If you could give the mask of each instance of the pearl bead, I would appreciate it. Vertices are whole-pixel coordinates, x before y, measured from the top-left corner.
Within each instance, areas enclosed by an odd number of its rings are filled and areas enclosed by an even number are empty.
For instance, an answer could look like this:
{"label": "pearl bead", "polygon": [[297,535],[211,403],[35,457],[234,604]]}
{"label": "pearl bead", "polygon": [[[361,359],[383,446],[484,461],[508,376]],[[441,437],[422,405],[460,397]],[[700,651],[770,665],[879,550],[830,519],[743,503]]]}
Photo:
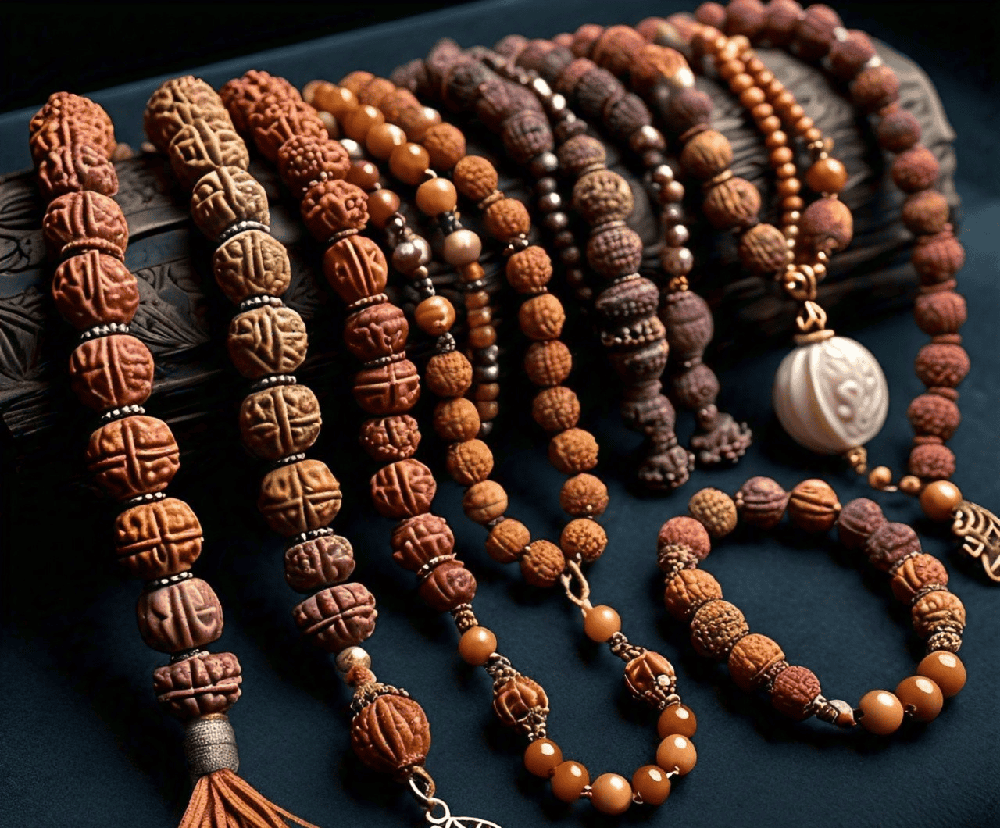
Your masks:
{"label": "pearl bead", "polygon": [[936,651],[926,656],[919,664],[917,668],[917,674],[932,679],[939,687],[945,698],[950,698],[958,693],[964,687],[966,680],[966,669],[960,658],[953,653],[946,651]]}
{"label": "pearl bead", "polygon": [[602,813],[610,815],[621,815],[630,807],[632,796],[632,790],[628,780],[618,774],[606,773],[598,777],[591,786],[591,800],[595,808]]}
{"label": "pearl bead", "polygon": [[867,349],[852,339],[834,336],[826,340],[799,346],[784,358],[775,377],[773,399],[776,414],[789,435],[804,447],[823,454],[839,454],[868,443],[880,431],[888,410],[888,385],[877,360]]}
{"label": "pearl bead", "polygon": [[443,253],[445,261],[454,267],[458,267],[478,261],[481,253],[481,240],[477,234],[467,229],[461,229],[449,234],[444,241],[444,249]]}
{"label": "pearl bead", "polygon": [[862,712],[860,723],[868,731],[878,735],[887,735],[896,731],[903,722],[903,706],[895,695],[887,691],[881,690],[873,690],[865,694],[859,702],[859,707]]}
{"label": "pearl bead", "polygon": [[534,775],[539,777],[548,778],[556,767],[563,761],[562,752],[556,743],[548,739],[542,738],[530,743],[524,753],[524,763],[527,770]]}
{"label": "pearl bead", "polygon": [[925,722],[932,721],[941,711],[943,704],[943,695],[941,690],[933,680],[923,676],[911,676],[900,682],[896,689],[896,695],[904,706],[904,710],[909,713],[916,721]]}
{"label": "pearl bead", "polygon": [[632,777],[632,787],[639,796],[644,804],[656,806],[661,805],[668,797],[671,791],[671,783],[668,774],[656,765],[646,765],[638,769]]}
{"label": "pearl bead", "polygon": [[697,718],[690,708],[682,704],[673,704],[663,710],[658,720],[657,728],[659,736],[663,739],[672,734],[678,734],[690,738],[695,734],[697,727]]}
{"label": "pearl bead", "polygon": [[604,605],[599,605],[587,610],[584,620],[584,631],[588,638],[598,643],[605,642],[621,629],[621,620],[619,614],[611,607]]}
{"label": "pearl bead", "polygon": [[480,626],[475,626],[466,631],[459,640],[459,653],[463,660],[473,666],[482,666],[496,650],[497,644],[497,639],[494,633],[487,628]]}
{"label": "pearl bead", "polygon": [[680,776],[684,776],[693,769],[697,761],[697,753],[694,745],[687,737],[680,734],[671,734],[662,741],[657,749],[656,758],[657,765],[667,771],[676,771]]}
{"label": "pearl bead", "polygon": [[920,494],[920,505],[926,515],[932,520],[939,521],[949,520],[955,510],[963,500],[961,492],[954,484],[947,480],[937,480],[927,485]]}
{"label": "pearl bead", "polygon": [[589,773],[582,764],[572,761],[564,761],[556,767],[551,778],[551,784],[553,795],[558,799],[564,802],[572,802],[579,798],[590,781]]}

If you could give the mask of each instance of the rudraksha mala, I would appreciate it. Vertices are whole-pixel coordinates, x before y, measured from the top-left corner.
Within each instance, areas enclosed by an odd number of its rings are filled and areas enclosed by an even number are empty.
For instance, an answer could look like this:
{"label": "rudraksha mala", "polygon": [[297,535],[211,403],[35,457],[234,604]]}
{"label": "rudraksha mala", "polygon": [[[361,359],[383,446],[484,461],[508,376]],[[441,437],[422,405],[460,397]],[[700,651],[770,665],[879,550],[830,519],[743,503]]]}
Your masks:
{"label": "rudraksha mala", "polygon": [[222,606],[210,585],[189,571],[202,552],[202,528],[189,504],[164,493],[179,467],[179,448],[166,422],[146,415],[143,406],[152,392],[154,361],[146,345],[130,334],[129,326],[140,303],[137,279],[123,264],[129,234],[125,219],[114,198],[119,186],[111,158],[116,145],[111,121],[102,108],[90,100],[63,92],[54,94],[30,122],[30,144],[43,197],[51,200],[42,223],[46,240],[60,260],[53,279],[52,296],[61,315],[80,332],[80,343],[70,357],[71,386],[84,405],[100,413],[101,426],[91,434],[85,457],[95,480],[123,509],[115,521],[115,550],[126,571],[146,582],[136,610],[140,634],[148,647],[170,655],[170,664],[154,670],[153,685],[162,706],[185,724],[184,748],[191,775],[197,780],[181,826],[213,826],[224,822],[263,826],[310,825],[270,802],[236,775],[239,763],[234,731],[225,714],[240,697],[242,677],[239,661],[233,653],[211,653],[204,648],[220,638],[223,628]]}
{"label": "rudraksha mala", "polygon": [[[252,453],[275,464],[262,483],[258,505],[271,528],[292,540],[285,555],[285,577],[291,588],[310,596],[292,612],[299,627],[314,643],[332,654],[346,683],[353,688],[351,741],[358,758],[374,769],[408,781],[416,792],[433,794],[433,783],[423,766],[430,747],[430,727],[422,707],[403,690],[376,681],[368,654],[359,646],[375,631],[375,599],[361,583],[345,583],[355,568],[351,543],[328,527],[341,507],[340,485],[325,463],[304,457],[320,433],[320,406],[314,394],[291,374],[305,358],[309,339],[300,316],[280,302],[292,276],[285,248],[270,235],[267,198],[261,185],[246,171],[250,154],[230,121],[223,100],[201,80],[186,78],[163,85],[148,104],[147,130],[153,143],[168,153],[179,182],[193,190],[191,209],[196,226],[217,245],[212,266],[221,289],[241,308],[230,327],[228,347],[238,371],[257,382],[240,409],[241,440]],[[314,182],[341,178],[348,169],[347,153],[336,143],[327,139],[324,125],[287,82],[258,71],[224,89],[234,115],[253,132],[259,150],[269,158],[281,157],[286,181],[305,190]],[[176,107],[176,98],[196,96],[198,105]],[[226,116],[210,119],[201,116],[209,106]]]}
{"label": "rudraksha mala", "polygon": [[[714,371],[703,362],[704,351],[713,337],[712,313],[702,298],[689,288],[688,276],[694,264],[692,254],[685,244],[689,238],[681,204],[685,190],[664,160],[665,138],[653,124],[651,114],[639,97],[627,91],[613,75],[586,58],[576,57],[570,48],[535,39],[515,54],[508,45],[508,55],[529,72],[526,80],[531,81],[535,71],[589,117],[600,119],[606,131],[618,142],[639,156],[655,202],[661,205],[660,219],[663,242],[660,258],[662,273],[659,316],[664,325],[669,349],[669,396],[676,406],[695,411],[697,428],[690,444],[698,462],[706,466],[736,460],[745,453],[752,439],[749,428],[715,406],[720,387]],[[619,237],[613,251],[618,257],[630,254],[634,262],[641,262],[642,248],[640,237],[633,233],[627,239]],[[640,35],[622,27],[615,27],[632,33],[642,46],[646,46]]]}
{"label": "rudraksha mala", "polygon": [[[788,493],[771,478],[755,477],[745,482],[734,499],[718,489],[703,489],[690,498],[689,517],[673,517],[662,526],[658,539],[658,563],[666,578],[664,602],[672,617],[690,624],[692,645],[699,655],[727,663],[733,681],[744,691],[764,690],[777,711],[797,721],[814,716],[847,729],[859,723],[869,731],[883,736],[897,730],[906,716],[923,723],[938,716],[944,699],[957,693],[965,684],[965,668],[957,656],[966,619],[963,603],[947,589],[948,572],[938,559],[923,552],[917,534],[906,524],[888,522],[877,504],[861,497],[841,507],[834,490],[822,480],[805,480]],[[751,632],[740,609],[725,600],[717,580],[699,567],[716,542],[734,530],[740,521],[759,530],[772,530],[786,514],[792,524],[807,533],[821,535],[836,525],[841,544],[890,577],[893,596],[910,606],[915,633],[927,640],[926,653],[915,674],[899,682],[894,693],[877,689],[864,694],[856,709],[846,702],[826,699],[816,675],[806,667],[790,665],[779,645],[769,637]]]}

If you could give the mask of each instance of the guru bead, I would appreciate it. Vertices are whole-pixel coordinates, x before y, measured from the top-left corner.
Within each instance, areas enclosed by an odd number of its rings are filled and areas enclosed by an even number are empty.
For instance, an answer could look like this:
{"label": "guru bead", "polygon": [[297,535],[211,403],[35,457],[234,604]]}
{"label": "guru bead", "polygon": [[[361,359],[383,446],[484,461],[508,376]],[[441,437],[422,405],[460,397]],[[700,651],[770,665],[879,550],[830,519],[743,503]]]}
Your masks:
{"label": "guru bead", "polygon": [[351,733],[351,742],[354,752],[364,763],[378,772],[400,774],[408,769],[423,763],[430,748],[431,739],[429,722],[421,706],[411,699],[390,693],[379,696],[360,711],[352,720]]}

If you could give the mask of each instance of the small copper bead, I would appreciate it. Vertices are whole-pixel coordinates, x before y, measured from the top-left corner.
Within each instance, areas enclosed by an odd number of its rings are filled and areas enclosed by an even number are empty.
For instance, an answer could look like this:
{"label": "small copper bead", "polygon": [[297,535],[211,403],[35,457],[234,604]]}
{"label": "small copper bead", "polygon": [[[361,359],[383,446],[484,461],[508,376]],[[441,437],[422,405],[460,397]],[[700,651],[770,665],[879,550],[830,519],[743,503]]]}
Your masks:
{"label": "small copper bead", "polygon": [[584,631],[588,638],[598,643],[605,642],[621,629],[621,617],[612,607],[604,605],[598,605],[587,610],[584,617]]}
{"label": "small copper bead", "polygon": [[590,780],[588,771],[582,764],[572,761],[565,761],[558,765],[554,770],[550,781],[553,795],[561,801],[569,803],[579,799]]}
{"label": "small copper bead", "polygon": [[859,722],[866,730],[877,735],[888,735],[896,731],[902,723],[904,715],[903,706],[895,695],[885,690],[872,690],[865,694],[861,699],[858,706],[862,714]]}
{"label": "small copper bead", "polygon": [[876,530],[887,523],[880,506],[872,500],[864,498],[859,498],[851,501],[843,507],[836,521],[839,540],[847,548],[853,550],[860,550],[864,549],[868,539]]}
{"label": "small copper bead", "polygon": [[805,173],[804,178],[806,185],[815,192],[826,195],[839,193],[847,183],[847,173],[843,163],[833,157],[828,157],[819,160],[812,164]]}
{"label": "small copper bead", "polygon": [[930,653],[922,659],[917,668],[916,673],[932,680],[937,684],[945,698],[950,698],[957,694],[964,686],[966,682],[966,669],[960,658],[952,652],[942,650]]}
{"label": "small copper bead", "polygon": [[443,296],[435,295],[422,300],[416,307],[414,311],[414,316],[417,326],[425,333],[431,336],[439,336],[449,331],[455,322],[456,312],[451,302]]}
{"label": "small copper bead", "polygon": [[628,780],[618,774],[606,773],[595,779],[591,786],[591,802],[599,812],[609,815],[619,815],[625,813],[631,804],[632,798],[632,790]]}
{"label": "small copper bead", "polygon": [[950,520],[954,512],[963,500],[962,492],[954,484],[947,480],[936,480],[926,485],[920,495],[920,505],[924,512],[931,520],[941,521]]}
{"label": "small copper bead", "polygon": [[459,229],[449,234],[444,241],[443,256],[446,262],[454,267],[461,267],[478,261],[481,254],[481,241],[478,235],[471,230]]}
{"label": "small copper bead", "polygon": [[423,182],[416,190],[416,204],[423,213],[433,218],[443,213],[453,211],[457,205],[457,192],[454,184],[449,179],[437,177]]}
{"label": "small copper bead", "polygon": [[694,735],[697,729],[697,718],[691,709],[686,705],[675,703],[666,707],[659,716],[657,724],[657,731],[660,738],[664,739],[673,734],[677,734],[690,738]]}
{"label": "small copper bead", "polygon": [[458,647],[460,655],[465,662],[473,666],[482,666],[496,650],[497,642],[495,634],[487,628],[480,626],[475,626],[465,632],[460,639]]}
{"label": "small copper bead", "polygon": [[472,348],[479,349],[487,348],[495,343],[497,334],[494,326],[490,325],[482,325],[470,329],[468,337],[469,344]]}
{"label": "small copper bead", "polygon": [[524,753],[524,763],[526,768],[531,774],[544,778],[550,777],[563,760],[562,751],[556,743],[546,738],[539,738],[529,744]]}
{"label": "small copper bead", "polygon": [[582,473],[569,478],[563,485],[560,494],[560,504],[564,511],[573,517],[595,517],[601,515],[607,507],[609,500],[607,489],[604,483],[592,474]]}
{"label": "small copper bead", "polygon": [[730,496],[718,489],[706,488],[696,493],[689,501],[688,508],[691,516],[703,525],[712,539],[719,539],[726,536],[735,529],[738,521],[738,515],[736,505]]}
{"label": "small copper bead", "polygon": [[380,173],[376,164],[366,160],[360,160],[352,162],[345,176],[346,182],[359,188],[366,192],[372,191],[376,185],[380,183]]}
{"label": "small copper bead", "polygon": [[521,522],[508,518],[502,521],[491,529],[486,541],[486,550],[491,558],[501,563],[509,563],[519,559],[526,553],[526,548],[531,542],[531,536],[529,531]]}
{"label": "small copper bead", "polygon": [[383,229],[390,218],[399,211],[401,202],[398,194],[391,190],[382,188],[371,193],[368,198],[368,207],[371,223],[379,229]]}
{"label": "small copper bead", "polygon": [[694,745],[687,737],[680,734],[671,734],[662,740],[656,752],[656,762],[659,767],[668,772],[676,771],[679,776],[687,775],[695,767],[697,760],[697,752]]}
{"label": "small copper bead", "polygon": [[566,561],[561,549],[553,543],[543,540],[537,540],[529,544],[520,560],[522,574],[526,581],[533,586],[548,588],[554,585],[559,577],[565,569]]}
{"label": "small copper bead", "polygon": [[389,166],[393,176],[405,184],[416,187],[421,181],[425,172],[429,168],[430,160],[429,152],[418,144],[408,142],[396,148],[392,153],[389,159]]}
{"label": "small copper bead", "polygon": [[944,697],[942,691],[933,680],[923,676],[915,675],[905,679],[898,684],[895,694],[904,707],[904,712],[909,714],[915,720],[924,723],[929,722],[937,717],[943,706]]}
{"label": "small copper bead", "polygon": [[831,528],[837,519],[841,506],[833,489],[823,480],[811,479],[799,483],[790,493],[788,505],[789,519],[798,527],[810,532],[823,532]]}

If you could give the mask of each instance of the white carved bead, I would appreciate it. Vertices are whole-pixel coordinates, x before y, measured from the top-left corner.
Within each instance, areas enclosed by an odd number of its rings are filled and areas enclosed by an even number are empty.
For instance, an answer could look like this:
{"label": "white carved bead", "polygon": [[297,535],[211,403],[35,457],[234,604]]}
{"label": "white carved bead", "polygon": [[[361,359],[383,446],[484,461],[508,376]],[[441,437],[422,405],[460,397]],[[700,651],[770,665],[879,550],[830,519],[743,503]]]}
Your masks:
{"label": "white carved bead", "polygon": [[773,391],[773,402],[778,418],[789,435],[801,445],[818,453],[837,454],[864,445],[880,431],[886,417],[888,406],[888,388],[886,379],[875,357],[859,343],[849,338],[835,336],[826,340],[799,346],[785,357],[776,374]]}

